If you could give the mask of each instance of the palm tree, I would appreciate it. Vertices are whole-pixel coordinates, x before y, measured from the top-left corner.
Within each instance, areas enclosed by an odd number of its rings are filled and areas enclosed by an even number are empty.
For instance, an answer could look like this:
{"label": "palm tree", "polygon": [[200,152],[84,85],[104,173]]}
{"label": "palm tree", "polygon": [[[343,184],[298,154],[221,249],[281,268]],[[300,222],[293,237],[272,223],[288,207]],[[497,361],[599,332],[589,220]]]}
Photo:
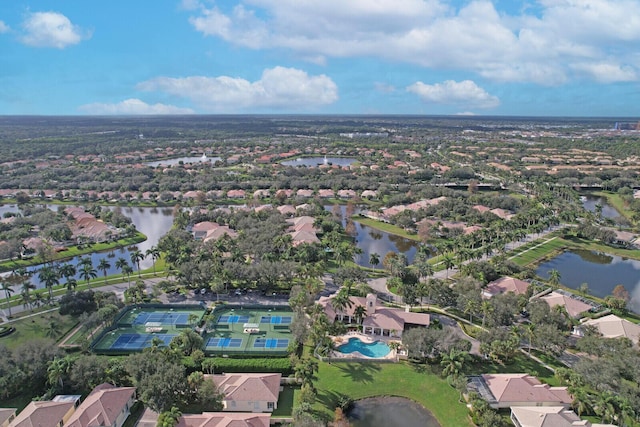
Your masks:
{"label": "palm tree", "polygon": [[343,287],[338,292],[331,300],[331,303],[337,314],[342,314],[347,307],[351,307],[354,303],[349,299],[348,289]]}
{"label": "palm tree", "polygon": [[88,262],[82,263],[81,269],[79,273],[81,279],[87,280],[86,281],[88,286],[90,280],[97,277],[97,273],[96,269],[93,268],[93,265],[90,258],[83,258],[83,260],[86,259],[90,262]]}
{"label": "palm tree", "polygon": [[161,413],[158,418],[157,423],[157,427],[173,427],[178,424],[178,422],[182,414],[180,410],[177,407],[173,406],[170,411],[166,411]]}
{"label": "palm tree", "polygon": [[103,272],[105,286],[107,283],[107,273],[108,271],[111,267],[111,265],[106,258],[102,258],[99,263],[97,267],[97,268]]}
{"label": "palm tree", "polygon": [[72,287],[68,283],[76,274],[76,268],[73,264],[67,263],[65,263],[58,268],[58,272],[60,277],[64,277],[66,279],[67,285],[68,290]]}
{"label": "palm tree", "polygon": [[445,253],[442,257],[442,263],[444,264],[446,271],[446,278],[448,278],[448,271],[454,267],[455,263],[454,259],[449,253]]}
{"label": "palm tree", "polygon": [[366,308],[361,305],[359,305],[355,307],[354,311],[354,315],[358,324],[361,324],[366,314]]}
{"label": "palm tree", "polygon": [[129,288],[130,286],[130,276],[133,272],[133,268],[130,265],[126,264],[122,267],[121,271],[124,279],[125,274],[127,276],[128,286]]}
{"label": "palm tree", "polygon": [[458,377],[463,371],[464,365],[467,360],[468,356],[466,352],[459,350],[455,348],[451,348],[449,352],[442,355],[442,359],[440,363],[443,368],[442,375],[450,379],[454,379]]}
{"label": "palm tree", "polygon": [[4,291],[6,300],[7,302],[7,307],[9,315],[9,317],[12,317],[11,309],[11,305],[10,301],[11,295],[15,292],[8,280],[4,278],[2,278],[0,282],[1,286],[0,290]]}
{"label": "palm tree", "polygon": [[469,299],[465,304],[464,308],[464,312],[468,314],[469,314],[470,318],[469,322],[473,324],[472,319],[473,314],[477,311],[480,305],[477,301],[473,299]]}
{"label": "palm tree", "polygon": [[31,290],[36,288],[35,287],[31,282],[27,281],[26,281],[22,283],[21,294],[23,304],[23,308],[28,306],[32,310],[31,294]]}
{"label": "palm tree", "polygon": [[534,338],[535,338],[536,326],[534,323],[529,323],[525,326],[524,331],[527,336],[528,342],[528,354],[531,354],[532,343]]}
{"label": "palm tree", "polygon": [[548,282],[553,288],[557,288],[560,282],[561,276],[560,272],[555,269],[553,269],[549,271],[549,278]]}
{"label": "palm tree", "polygon": [[59,284],[59,277],[57,271],[53,267],[49,266],[43,266],[40,270],[38,276],[39,280],[48,288],[49,293],[49,297],[50,301],[53,298],[52,293],[52,287]]}
{"label": "palm tree", "polygon": [[67,279],[66,286],[68,291],[74,291],[77,286],[77,280],[74,278],[72,277]]}
{"label": "palm tree", "polygon": [[62,390],[64,386],[63,378],[68,374],[73,364],[73,361],[70,356],[66,356],[62,358],[57,357],[48,363],[47,372],[47,380],[50,386],[55,387],[59,387],[60,390]]}
{"label": "palm tree", "polygon": [[137,267],[138,275],[140,278],[140,261],[144,260],[145,256],[140,250],[136,249],[136,250],[130,252],[130,258],[132,265],[136,265]]}
{"label": "palm tree", "polygon": [[369,263],[370,264],[374,266],[374,268],[378,268],[377,267],[380,263],[380,255],[374,252],[370,254]]}
{"label": "palm tree", "polygon": [[593,407],[593,396],[587,392],[585,388],[581,387],[575,389],[570,393],[573,397],[572,407],[580,417],[583,413],[591,411]]}
{"label": "palm tree", "polygon": [[148,249],[145,253],[146,257],[151,257],[153,261],[153,267],[154,277],[156,274],[156,261],[161,258],[161,253],[158,247],[156,246],[152,246],[152,247]]}
{"label": "palm tree", "polygon": [[483,300],[480,307],[481,311],[483,315],[482,322],[482,327],[486,326],[485,325],[486,317],[494,312],[494,307],[492,303],[488,300]]}

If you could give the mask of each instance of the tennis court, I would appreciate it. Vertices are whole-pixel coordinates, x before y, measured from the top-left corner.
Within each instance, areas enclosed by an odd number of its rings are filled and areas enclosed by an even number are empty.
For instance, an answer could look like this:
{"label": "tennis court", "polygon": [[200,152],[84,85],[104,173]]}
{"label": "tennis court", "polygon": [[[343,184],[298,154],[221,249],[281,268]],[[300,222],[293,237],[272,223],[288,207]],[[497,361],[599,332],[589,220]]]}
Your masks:
{"label": "tennis court", "polygon": [[168,346],[171,341],[178,334],[136,334],[132,333],[130,334],[122,334],[111,344],[110,349],[119,350],[139,350],[151,346],[154,338],[156,338],[160,340],[164,346]]}
{"label": "tennis court", "polygon": [[290,326],[293,321],[293,313],[289,307],[283,306],[272,307],[256,306],[249,307],[239,306],[221,306],[216,308],[210,317],[212,320],[206,325],[205,344],[205,353],[220,355],[249,355],[254,354],[277,355],[286,355],[289,344],[293,339],[290,330]]}
{"label": "tennis court", "polygon": [[293,321],[291,316],[262,316],[260,320],[260,323],[281,324],[289,324]]}
{"label": "tennis court", "polygon": [[157,323],[163,325],[188,325],[189,323],[188,319],[191,313],[187,312],[153,312],[149,313],[145,312],[140,312],[132,322],[133,325],[144,325],[147,323]]}
{"label": "tennis court", "polygon": [[209,338],[206,343],[205,347],[208,349],[237,348],[242,347],[243,339],[239,338],[223,338],[216,337],[212,338]]}
{"label": "tennis court", "polygon": [[217,322],[220,323],[229,323],[231,324],[236,323],[245,323],[249,322],[250,316],[246,315],[223,315],[218,318]]}
{"label": "tennis court", "polygon": [[117,354],[137,352],[152,345],[154,338],[158,338],[161,342],[160,346],[168,346],[172,339],[183,331],[191,329],[192,325],[200,323],[206,311],[205,307],[192,305],[157,305],[125,307],[115,322],[115,327],[98,336],[92,345],[92,349],[97,353],[110,354]]}
{"label": "tennis court", "polygon": [[270,349],[277,348],[281,349],[282,348],[287,348],[289,344],[289,339],[267,338],[265,339],[259,338],[254,341],[253,348],[265,348]]}

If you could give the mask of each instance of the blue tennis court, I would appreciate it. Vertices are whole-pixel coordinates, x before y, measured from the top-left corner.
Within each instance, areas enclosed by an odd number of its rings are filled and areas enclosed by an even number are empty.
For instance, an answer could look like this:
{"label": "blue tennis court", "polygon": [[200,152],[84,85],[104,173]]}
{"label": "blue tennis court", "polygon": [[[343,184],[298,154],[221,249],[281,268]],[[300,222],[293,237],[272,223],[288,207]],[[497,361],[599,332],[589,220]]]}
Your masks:
{"label": "blue tennis court", "polygon": [[159,323],[165,325],[189,325],[189,315],[192,313],[180,312],[143,312],[138,314],[131,324],[136,325],[143,325],[149,322]]}
{"label": "blue tennis court", "polygon": [[293,321],[291,316],[262,316],[260,320],[260,323],[281,324],[289,324]]}
{"label": "blue tennis court", "polygon": [[245,315],[223,315],[218,318],[217,323],[247,323],[249,320],[249,316]]}
{"label": "blue tennis court", "polygon": [[163,345],[168,346],[171,341],[177,334],[121,334],[110,347],[111,349],[124,350],[136,350],[148,347],[150,347],[154,338],[158,338],[162,341]]}
{"label": "blue tennis court", "polygon": [[240,348],[242,345],[243,339],[239,338],[229,338],[227,337],[223,338],[216,337],[207,339],[206,348],[212,347],[217,348]]}
{"label": "blue tennis court", "polygon": [[255,340],[253,347],[256,348],[287,348],[289,344],[289,339],[267,338],[259,338]]}

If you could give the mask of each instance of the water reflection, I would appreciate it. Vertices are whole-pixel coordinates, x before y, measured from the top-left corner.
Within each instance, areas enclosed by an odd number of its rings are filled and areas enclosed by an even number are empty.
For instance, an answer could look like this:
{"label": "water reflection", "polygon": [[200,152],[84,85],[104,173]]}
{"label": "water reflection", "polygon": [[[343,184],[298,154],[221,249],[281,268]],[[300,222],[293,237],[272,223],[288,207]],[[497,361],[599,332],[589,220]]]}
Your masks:
{"label": "water reflection", "polygon": [[[141,207],[130,207],[108,206],[110,210],[120,209],[123,215],[131,219],[137,230],[148,236],[146,240],[134,246],[124,247],[104,252],[99,252],[76,257],[54,264],[58,265],[68,263],[77,266],[81,258],[91,258],[95,270],[102,259],[106,259],[110,266],[107,270],[107,275],[119,274],[120,270],[114,266],[118,258],[124,258],[131,266],[130,254],[133,250],[140,250],[143,254],[149,249],[157,244],[161,237],[165,235],[171,228],[173,223],[173,208]],[[44,287],[38,277],[38,272],[41,266],[33,266],[26,269],[32,274],[31,282],[38,288]],[[140,262],[141,269],[146,269],[152,267],[153,261],[150,256]],[[3,205],[4,212],[19,212],[18,207],[14,205]],[[75,207],[68,205],[63,205],[48,204],[44,206],[51,210],[56,211],[61,207]],[[103,271],[97,271],[98,276],[103,276]],[[81,281],[78,273],[75,280]],[[132,266],[136,270],[138,266]]]}
{"label": "water reflection", "polygon": [[[392,252],[405,254],[409,263],[413,262],[417,249],[419,245],[416,241],[375,229],[354,221],[356,246],[362,250],[362,254],[358,255],[355,260],[358,265],[371,268],[380,268],[380,265],[376,266],[369,263],[370,258],[373,253],[377,254],[381,263],[387,253]],[[346,222],[345,216],[346,206],[340,205],[343,222],[344,226]],[[323,207],[330,212],[333,210],[333,206],[329,205]],[[358,208],[355,213],[359,213]]]}
{"label": "water reflection", "polygon": [[615,287],[620,284],[624,286],[631,295],[631,300],[628,305],[629,309],[640,314],[640,261],[632,260],[613,255],[594,252],[586,254],[590,251],[567,251],[542,264],[536,270],[536,274],[544,278],[549,278],[549,271],[555,269],[561,274],[561,284],[577,290],[583,282],[588,284],[590,293],[601,298],[610,295]]}
{"label": "water reflection", "polygon": [[430,412],[420,405],[408,399],[396,397],[380,397],[359,400],[355,402],[353,408],[349,413],[349,419],[352,426],[357,427],[440,427],[440,425]]}
{"label": "water reflection", "polygon": [[282,162],[281,164],[285,166],[305,166],[309,167],[323,165],[327,165],[348,166],[355,162],[355,158],[339,157],[324,157],[318,156],[316,157],[302,157],[292,160]]}
{"label": "water reflection", "polygon": [[158,161],[146,162],[145,165],[153,167],[165,166],[171,166],[176,165],[182,163],[202,163],[206,162],[214,164],[215,162],[223,160],[219,157],[209,157],[203,156],[201,157],[183,157],[171,159],[167,159]]}
{"label": "water reflection", "polygon": [[619,212],[612,206],[608,204],[606,198],[588,195],[586,196],[582,196],[583,207],[587,210],[591,212],[596,212],[596,206],[599,205],[602,207],[602,217],[605,218],[615,219],[621,216]]}

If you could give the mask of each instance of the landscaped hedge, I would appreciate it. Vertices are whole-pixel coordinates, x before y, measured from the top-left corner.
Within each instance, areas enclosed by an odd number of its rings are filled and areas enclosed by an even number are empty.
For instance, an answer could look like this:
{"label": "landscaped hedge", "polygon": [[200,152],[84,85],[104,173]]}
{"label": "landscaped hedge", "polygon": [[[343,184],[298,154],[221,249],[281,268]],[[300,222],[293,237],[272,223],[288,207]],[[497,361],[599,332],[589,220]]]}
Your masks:
{"label": "landscaped hedge", "polygon": [[280,373],[284,376],[289,376],[293,371],[291,363],[288,357],[280,358],[257,358],[239,359],[215,357],[215,374],[224,373],[240,372],[255,373]]}
{"label": "landscaped hedge", "polygon": [[4,327],[0,327],[0,337],[8,336],[9,335],[15,331],[15,328],[13,327],[2,326]]}

